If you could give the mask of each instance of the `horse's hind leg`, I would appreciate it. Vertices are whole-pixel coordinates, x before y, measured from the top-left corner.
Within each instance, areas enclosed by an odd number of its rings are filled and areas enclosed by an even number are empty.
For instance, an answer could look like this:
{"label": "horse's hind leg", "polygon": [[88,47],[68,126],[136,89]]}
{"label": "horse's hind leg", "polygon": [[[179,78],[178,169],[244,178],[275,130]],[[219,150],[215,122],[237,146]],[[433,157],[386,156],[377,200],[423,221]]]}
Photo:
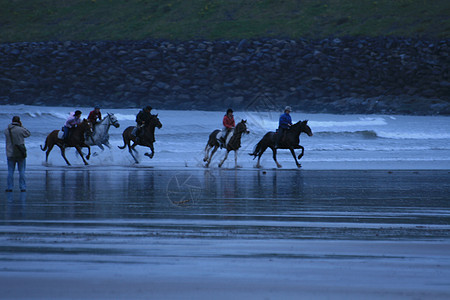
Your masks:
{"label": "horse's hind leg", "polygon": [[209,157],[209,159],[208,159],[206,164],[205,167],[209,167],[209,165],[212,159],[213,155],[214,155],[218,148],[218,146],[214,146],[214,147]]}
{"label": "horse's hind leg", "polygon": [[258,158],[257,164],[256,167],[259,168],[261,167],[260,162],[261,157],[266,150],[267,148],[267,146],[265,146],[261,148],[259,153],[257,154]]}
{"label": "horse's hind leg", "polygon": [[[60,147],[62,157],[63,157],[66,163],[66,164],[70,166],[71,165],[67,159],[65,155],[65,149],[64,147]],[[84,161],[84,158],[83,159]]]}
{"label": "horse's hind leg", "polygon": [[208,162],[209,152],[211,148],[212,147],[208,144],[210,143],[208,143],[205,148],[205,155],[203,159],[204,162],[207,162],[207,160]]}
{"label": "horse's hind leg", "polygon": [[137,152],[132,146],[128,145],[130,155],[132,156],[135,161],[136,164],[140,163],[139,162],[133,153],[133,150]]}
{"label": "horse's hind leg", "polygon": [[277,149],[275,148],[271,148],[273,152],[273,159],[275,162],[278,168],[281,168],[282,166],[282,165],[278,163],[276,155],[277,155]]}
{"label": "horse's hind leg", "polygon": [[48,163],[48,158],[50,153],[54,146],[54,144],[50,144],[48,147],[48,148],[46,152],[46,163]]}
{"label": "horse's hind leg", "polygon": [[292,148],[289,149],[294,159],[297,166],[298,167],[299,167],[300,169],[301,165],[297,160],[294,149]]}

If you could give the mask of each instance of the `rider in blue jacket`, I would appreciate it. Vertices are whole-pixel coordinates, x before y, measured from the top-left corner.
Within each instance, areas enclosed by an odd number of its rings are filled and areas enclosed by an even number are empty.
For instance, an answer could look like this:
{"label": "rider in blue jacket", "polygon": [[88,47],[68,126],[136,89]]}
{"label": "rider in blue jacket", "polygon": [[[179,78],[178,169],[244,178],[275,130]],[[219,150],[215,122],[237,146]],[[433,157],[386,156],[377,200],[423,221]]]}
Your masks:
{"label": "rider in blue jacket", "polygon": [[283,114],[280,116],[279,121],[279,126],[276,137],[275,146],[273,147],[277,148],[280,142],[284,136],[287,131],[288,130],[289,130],[292,124],[292,120],[290,114],[291,110],[291,106],[286,106]]}

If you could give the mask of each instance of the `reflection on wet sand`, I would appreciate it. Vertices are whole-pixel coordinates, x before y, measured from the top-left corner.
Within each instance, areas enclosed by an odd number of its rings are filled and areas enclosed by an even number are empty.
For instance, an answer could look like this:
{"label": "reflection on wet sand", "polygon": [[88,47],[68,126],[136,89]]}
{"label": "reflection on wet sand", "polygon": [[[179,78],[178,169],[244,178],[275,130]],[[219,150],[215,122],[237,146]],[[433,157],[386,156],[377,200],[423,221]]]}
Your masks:
{"label": "reflection on wet sand", "polygon": [[128,169],[112,168],[106,172],[95,169],[61,169],[33,172],[28,175],[28,193],[8,193],[0,205],[3,212],[0,216],[0,288],[6,299],[29,298],[30,294],[42,299],[57,298],[109,299],[112,294],[118,299],[151,298],[215,298],[266,298],[341,298],[412,298],[418,294],[426,298],[449,299],[450,250],[450,184],[447,171],[339,171],[194,169],[190,170]]}
{"label": "reflection on wet sand", "polygon": [[18,193],[12,192],[7,192],[6,195],[6,199],[5,220],[24,219],[26,219],[26,202],[27,192],[22,192]]}

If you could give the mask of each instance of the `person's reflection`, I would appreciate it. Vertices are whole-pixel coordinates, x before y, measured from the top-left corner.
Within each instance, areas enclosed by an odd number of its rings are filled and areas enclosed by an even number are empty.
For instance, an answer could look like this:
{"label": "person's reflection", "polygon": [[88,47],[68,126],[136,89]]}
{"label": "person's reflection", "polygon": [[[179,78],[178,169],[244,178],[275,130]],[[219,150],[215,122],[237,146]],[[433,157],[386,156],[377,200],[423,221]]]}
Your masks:
{"label": "person's reflection", "polygon": [[12,192],[8,192],[7,195],[6,219],[24,219],[26,216],[26,202],[27,192],[20,192],[19,201],[17,202],[14,201],[14,193]]}

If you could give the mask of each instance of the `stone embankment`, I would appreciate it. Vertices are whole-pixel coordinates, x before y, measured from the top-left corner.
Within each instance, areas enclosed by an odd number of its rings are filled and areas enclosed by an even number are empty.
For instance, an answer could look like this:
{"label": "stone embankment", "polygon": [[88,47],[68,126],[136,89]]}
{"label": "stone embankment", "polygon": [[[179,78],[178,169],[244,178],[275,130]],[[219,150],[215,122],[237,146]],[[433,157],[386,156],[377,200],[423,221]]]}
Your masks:
{"label": "stone embankment", "polygon": [[294,110],[313,112],[346,113],[383,113],[425,115],[450,115],[449,49],[450,40],[430,41],[394,38],[332,38],[321,40],[302,40],[272,39],[229,41],[168,41],[158,40],[146,41],[52,42],[0,44],[0,104],[17,104],[83,106],[99,104],[103,107],[119,108],[138,107],[149,104],[158,109],[179,109],[224,110],[229,107],[251,110],[281,110],[284,105],[291,105]]}

